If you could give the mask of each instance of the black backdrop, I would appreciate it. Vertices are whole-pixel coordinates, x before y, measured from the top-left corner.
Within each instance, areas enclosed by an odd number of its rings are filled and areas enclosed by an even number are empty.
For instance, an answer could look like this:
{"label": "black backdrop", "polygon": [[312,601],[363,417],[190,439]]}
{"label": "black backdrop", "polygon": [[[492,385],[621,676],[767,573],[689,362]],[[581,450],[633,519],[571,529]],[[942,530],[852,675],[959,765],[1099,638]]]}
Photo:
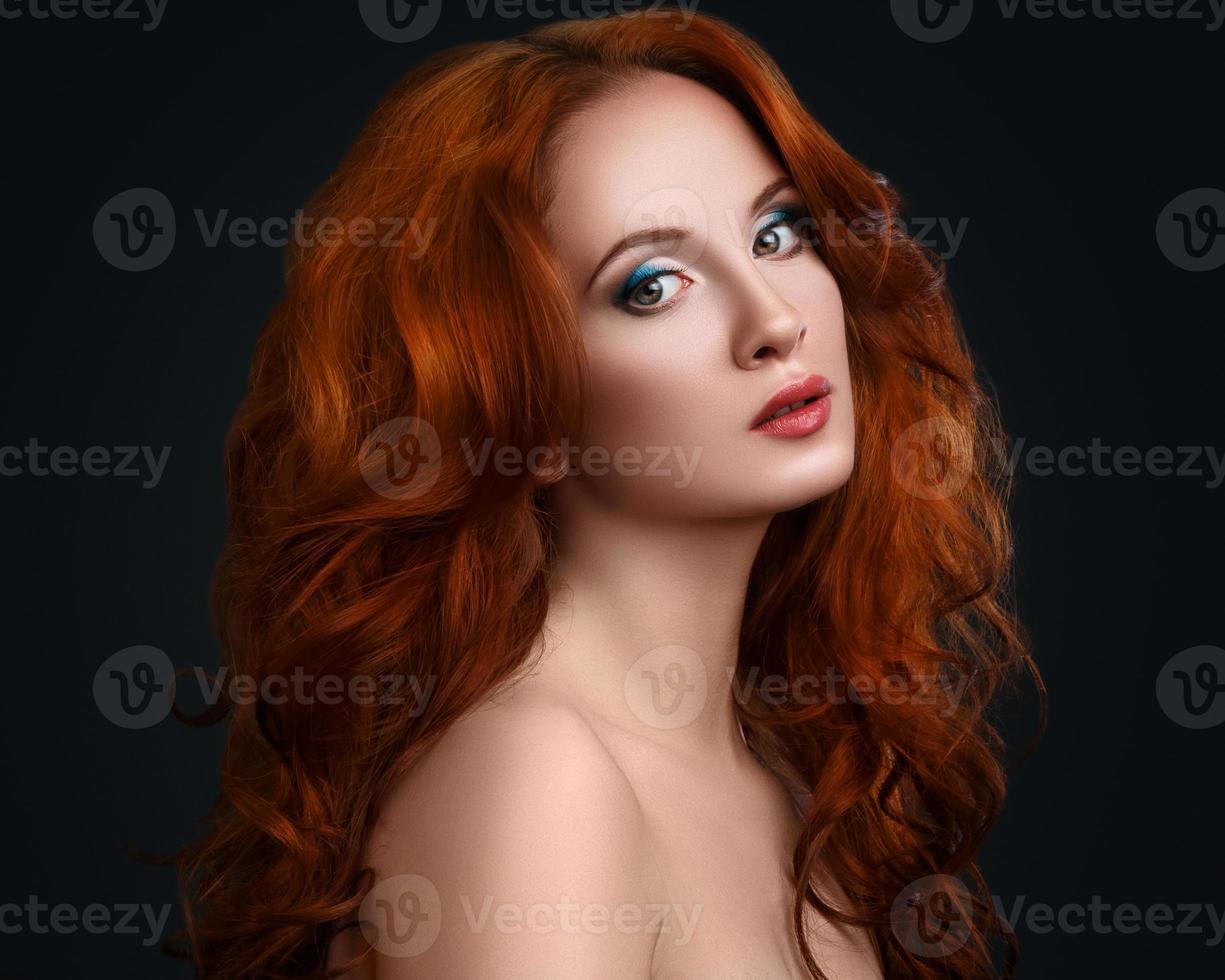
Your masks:
{"label": "black backdrop", "polygon": [[[911,229],[947,256],[951,286],[972,344],[997,390],[1018,460],[1016,506],[1019,603],[1052,695],[1047,738],[1012,781],[1007,808],[982,857],[990,885],[1006,910],[1021,909],[1022,977],[1225,976],[1225,946],[1205,906],[1225,915],[1220,778],[1225,695],[1200,716],[1187,713],[1169,685],[1180,663],[1205,684],[1225,653],[1210,648],[1225,645],[1221,573],[1223,404],[1220,296],[1225,285],[1220,100],[1225,34],[1207,0],[1184,7],[1104,1],[1045,8],[982,0],[953,8],[937,42],[899,2],[771,4],[702,0],[701,11],[729,17],[773,53],[814,114],[859,158],[890,177],[906,198]],[[23,908],[0,918],[0,976],[179,977],[188,970],[156,953],[143,910],[119,929],[126,904],[160,910],[176,901],[172,873],[132,863],[123,846],[172,849],[215,796],[221,729],[192,730],[169,718],[143,729],[123,729],[94,692],[94,674],[109,656],[138,644],[159,648],[175,666],[217,665],[205,594],[224,528],[221,447],[261,322],[279,294],[282,248],[207,241],[196,220],[288,218],[326,177],[388,86],[427,53],[462,41],[509,36],[540,20],[449,0],[426,38],[394,44],[367,27],[357,2],[168,2],[158,13],[101,2],[99,18],[40,0],[4,0],[0,29],[3,123],[5,334],[3,388],[5,626],[3,741],[6,840],[0,900]],[[173,248],[155,268],[122,270],[94,218],[113,196],[134,187],[159,190],[178,221]],[[169,453],[163,470],[121,459],[125,445]],[[1031,719],[1023,701],[1008,728],[1018,749]],[[26,906],[66,904],[58,928]],[[538,0],[537,8],[562,16],[580,4]],[[93,446],[92,476],[70,463]],[[1187,251],[1174,211],[1195,225]]]}

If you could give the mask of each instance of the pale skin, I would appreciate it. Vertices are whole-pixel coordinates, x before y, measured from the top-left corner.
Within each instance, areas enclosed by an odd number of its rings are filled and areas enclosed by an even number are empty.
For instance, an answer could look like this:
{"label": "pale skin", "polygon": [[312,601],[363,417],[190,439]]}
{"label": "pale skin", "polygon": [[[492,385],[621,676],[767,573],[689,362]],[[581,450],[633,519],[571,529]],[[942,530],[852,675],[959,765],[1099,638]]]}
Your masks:
{"label": "pale skin", "polygon": [[[745,746],[735,715],[731,683],[749,570],[773,515],[820,498],[846,483],[854,462],[854,427],[843,305],[837,284],[814,250],[774,215],[801,202],[780,164],[734,107],[699,83],[650,72],[571,119],[563,132],[548,228],[574,291],[591,371],[590,424],[583,444],[643,449],[642,466],[597,475],[578,466],[556,483],[562,545],[537,661],[488,703],[453,725],[395,790],[382,809],[365,857],[379,880],[414,874],[407,904],[396,891],[370,904],[374,950],[351,980],[546,980],[785,980],[806,977],[791,926],[791,854],[802,823],[792,796]],[[762,407],[784,384],[815,372],[831,381],[829,421],[811,435],[785,440],[750,430]],[[819,962],[833,980],[880,980],[880,964],[868,936],[821,919],[808,909],[807,927]],[[627,234],[674,223],[691,231],[684,241],[645,241],[600,264]],[[696,463],[685,478],[676,452],[663,461],[672,476],[644,474],[651,447],[676,447]],[[640,283],[625,306],[625,283],[644,265],[673,268],[678,258],[687,268]],[[390,907],[428,917],[420,934],[405,926],[380,930]],[[332,946],[333,965],[365,946],[352,931]],[[823,880],[822,889],[836,902],[837,883]]]}

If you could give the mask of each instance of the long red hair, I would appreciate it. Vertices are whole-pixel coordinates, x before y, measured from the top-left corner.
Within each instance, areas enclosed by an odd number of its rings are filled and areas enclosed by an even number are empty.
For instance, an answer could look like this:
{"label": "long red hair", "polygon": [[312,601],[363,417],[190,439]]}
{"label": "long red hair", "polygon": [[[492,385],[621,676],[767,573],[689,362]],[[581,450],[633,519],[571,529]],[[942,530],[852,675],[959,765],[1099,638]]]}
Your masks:
{"label": "long red hair", "polygon": [[[750,748],[808,801],[795,864],[794,928],[812,977],[822,977],[800,924],[805,905],[872,931],[888,977],[990,978],[994,916],[973,856],[999,813],[1004,792],[1001,742],[984,713],[1008,674],[1033,666],[1007,594],[1011,552],[1003,474],[990,465],[1000,426],[956,323],[939,261],[905,234],[891,185],[847,154],[805,110],[773,61],[749,38],[717,19],[668,11],[553,24],[511,40],[455,47],[415,68],[388,94],[305,214],[380,233],[295,245],[288,259],[285,294],[260,335],[245,397],[228,438],[229,535],[214,581],[215,622],[227,667],[251,676],[428,677],[436,684],[420,712],[361,698],[232,704],[218,800],[201,835],[177,854],[186,926],[175,942],[207,978],[320,977],[335,924],[351,921],[372,880],[362,852],[384,794],[434,740],[525,662],[545,618],[554,529],[548,494],[529,474],[472,473],[460,445],[558,446],[582,431],[586,362],[573,304],[542,222],[550,197],[551,139],[561,122],[629,74],[652,69],[690,77],[725,96],[755,127],[793,179],[812,214],[828,217],[814,244],[843,292],[857,417],[855,474],[837,494],[774,517],[752,571],[741,635],[740,685],[764,674],[913,682],[956,674],[965,690],[929,684],[929,698],[828,698],[795,705],[753,695],[737,706]],[[435,481],[420,494],[373,493],[360,462],[367,436],[391,419],[425,418],[440,438]],[[915,953],[890,916],[900,895],[929,875],[959,876],[969,884],[968,939],[937,959]],[[850,904],[831,907],[814,886],[819,865],[844,889]],[[387,217],[399,221],[401,246],[377,244]],[[941,466],[937,493],[921,480],[925,466]],[[409,230],[434,230],[423,252]]]}

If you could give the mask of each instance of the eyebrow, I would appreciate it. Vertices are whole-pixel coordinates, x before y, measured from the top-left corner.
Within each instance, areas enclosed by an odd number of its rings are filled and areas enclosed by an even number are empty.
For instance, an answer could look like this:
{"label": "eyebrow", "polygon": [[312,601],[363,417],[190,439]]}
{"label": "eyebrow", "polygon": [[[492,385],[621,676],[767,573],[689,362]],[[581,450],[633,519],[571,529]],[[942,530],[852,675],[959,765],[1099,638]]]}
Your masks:
{"label": "eyebrow", "polygon": [[664,227],[640,231],[627,236],[612,247],[598,264],[587,285],[588,291],[602,271],[616,258],[624,252],[640,245],[658,242],[678,242],[691,237],[691,231],[678,227]]}
{"label": "eyebrow", "polygon": [[787,188],[796,189],[793,180],[787,175],[774,181],[768,185],[759,193],[750,206],[750,212],[755,214],[763,208],[777,194],[782,190]]}
{"label": "eyebrow", "polygon": [[[658,242],[673,242],[682,241],[691,237],[691,232],[687,229],[679,227],[662,227],[632,233],[613,245],[597,265],[586,286],[588,291],[604,269],[622,253],[640,245]],[[750,212],[755,213],[761,210],[772,197],[785,188],[795,188],[793,180],[788,176],[784,176],[767,185],[754,199],[750,206]]]}

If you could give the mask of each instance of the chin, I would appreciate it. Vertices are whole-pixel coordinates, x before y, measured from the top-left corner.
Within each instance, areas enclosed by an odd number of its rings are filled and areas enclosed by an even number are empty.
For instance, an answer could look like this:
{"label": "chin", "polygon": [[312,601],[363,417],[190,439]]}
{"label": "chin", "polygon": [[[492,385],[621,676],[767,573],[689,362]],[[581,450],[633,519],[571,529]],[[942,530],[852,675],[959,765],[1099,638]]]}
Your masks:
{"label": "chin", "polygon": [[763,467],[755,477],[746,473],[746,481],[751,482],[759,497],[758,511],[777,513],[798,508],[826,497],[841,489],[850,479],[854,465],[854,450],[852,446],[831,445],[822,447],[812,460],[800,461],[788,466]]}
{"label": "chin", "polygon": [[758,503],[754,509],[758,514],[776,514],[797,509],[825,498],[839,490],[846,483],[845,479],[830,479],[787,490],[787,492],[776,492]]}
{"label": "chin", "polygon": [[849,481],[854,465],[854,446],[825,446],[809,460],[797,459],[782,465],[776,460],[754,460],[732,470],[725,470],[712,482],[697,482],[678,495],[671,493],[638,501],[638,509],[648,510],[659,516],[706,519],[763,517],[796,509],[824,498],[838,491]]}

